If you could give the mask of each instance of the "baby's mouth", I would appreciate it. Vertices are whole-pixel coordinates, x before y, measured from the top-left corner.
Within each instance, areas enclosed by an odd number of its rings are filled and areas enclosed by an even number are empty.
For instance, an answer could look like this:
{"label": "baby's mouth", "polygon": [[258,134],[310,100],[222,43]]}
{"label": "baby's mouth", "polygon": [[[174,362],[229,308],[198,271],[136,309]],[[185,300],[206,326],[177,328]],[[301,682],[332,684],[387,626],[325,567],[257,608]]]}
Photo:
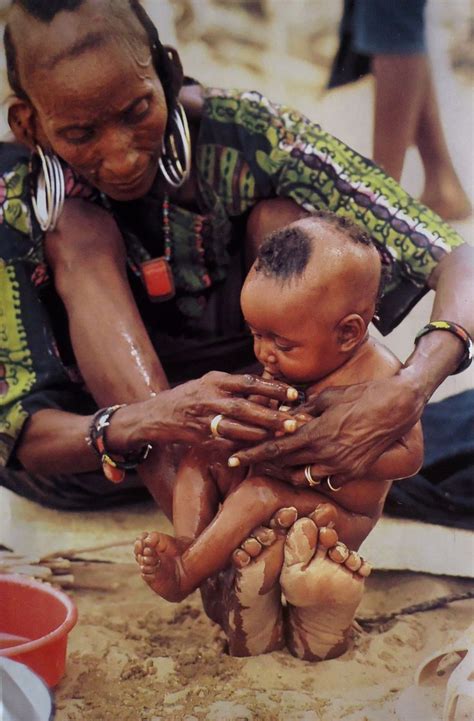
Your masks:
{"label": "baby's mouth", "polygon": [[264,366],[264,370],[262,376],[265,379],[280,381],[284,381],[283,377],[279,372],[271,370]]}

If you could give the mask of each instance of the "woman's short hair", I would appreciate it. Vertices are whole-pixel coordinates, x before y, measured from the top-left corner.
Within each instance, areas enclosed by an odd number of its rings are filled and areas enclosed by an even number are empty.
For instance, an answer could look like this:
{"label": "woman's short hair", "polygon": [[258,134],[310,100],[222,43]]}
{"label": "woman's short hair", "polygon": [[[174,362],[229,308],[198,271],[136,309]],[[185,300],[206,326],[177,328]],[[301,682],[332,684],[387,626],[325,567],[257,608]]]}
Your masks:
{"label": "woman's short hair", "polygon": [[[145,31],[148,39],[155,69],[162,85],[169,112],[174,108],[183,80],[182,68],[177,53],[171,49],[161,44],[156,27],[138,0],[111,0],[110,5],[121,2],[124,7],[128,6],[135,15]],[[73,12],[83,4],[86,0],[13,0],[12,5],[21,7],[24,12],[41,22],[50,23],[59,12],[64,11]],[[6,56],[8,80],[13,93],[18,97],[28,101],[28,96],[22,86],[17,63],[17,51],[10,26],[7,22],[4,33],[4,44]]]}

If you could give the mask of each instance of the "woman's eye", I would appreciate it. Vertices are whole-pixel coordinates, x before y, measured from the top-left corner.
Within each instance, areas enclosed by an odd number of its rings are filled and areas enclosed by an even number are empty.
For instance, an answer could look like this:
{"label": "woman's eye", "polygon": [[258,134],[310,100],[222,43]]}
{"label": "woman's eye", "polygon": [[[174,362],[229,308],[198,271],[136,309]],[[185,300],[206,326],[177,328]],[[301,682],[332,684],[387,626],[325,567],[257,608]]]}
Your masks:
{"label": "woman's eye", "polygon": [[131,122],[136,122],[140,120],[147,115],[151,105],[149,98],[143,98],[129,109],[126,113],[126,119]]}
{"label": "woman's eye", "polygon": [[66,142],[74,144],[80,144],[88,142],[92,138],[93,134],[93,128],[72,128],[60,134],[61,136]]}

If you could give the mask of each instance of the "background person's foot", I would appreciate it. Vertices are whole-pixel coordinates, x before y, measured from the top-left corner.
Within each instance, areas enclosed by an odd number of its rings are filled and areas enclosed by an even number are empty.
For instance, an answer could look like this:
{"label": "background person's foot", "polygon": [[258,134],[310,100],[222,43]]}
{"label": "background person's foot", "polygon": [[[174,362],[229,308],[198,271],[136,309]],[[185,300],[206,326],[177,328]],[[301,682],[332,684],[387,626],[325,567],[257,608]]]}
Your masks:
{"label": "background person's foot", "polygon": [[425,188],[423,194],[420,199],[421,202],[439,215],[443,220],[447,221],[466,220],[472,213],[472,206],[468,197],[457,179],[441,184],[436,189]]}

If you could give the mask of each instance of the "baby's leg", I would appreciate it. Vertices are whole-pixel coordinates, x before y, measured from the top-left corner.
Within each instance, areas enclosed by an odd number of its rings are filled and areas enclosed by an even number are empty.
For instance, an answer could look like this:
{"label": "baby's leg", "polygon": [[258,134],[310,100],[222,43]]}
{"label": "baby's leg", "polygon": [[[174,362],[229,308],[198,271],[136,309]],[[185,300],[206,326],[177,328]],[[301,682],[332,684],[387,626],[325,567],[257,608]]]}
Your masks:
{"label": "baby's leg", "polygon": [[322,544],[318,527],[310,518],[302,518],[296,522],[287,535],[284,552],[284,561],[280,579],[281,587],[287,601],[286,614],[286,635],[288,647],[292,654],[306,660],[315,661],[338,657],[346,650],[348,634],[363,593],[365,577],[370,574],[370,568],[355,551],[350,552],[342,542],[329,549]]}
{"label": "baby's leg", "polygon": [[[223,628],[227,635],[229,654],[237,656],[255,655],[282,648],[285,642],[283,630],[283,612],[279,579],[282,570],[284,545],[286,532],[297,519],[297,509],[292,507],[280,509],[272,518],[268,527],[261,527],[255,530],[252,536],[246,539],[233,555],[234,568],[230,567],[201,586],[201,590],[206,613]],[[321,544],[336,551],[338,539],[336,531],[328,527],[319,529],[319,540]],[[329,506],[319,516],[330,522],[331,510]]]}
{"label": "baby's leg", "polygon": [[[251,531],[263,523],[280,508],[294,505],[300,515],[306,515],[312,512],[316,506],[327,501],[327,497],[312,490],[295,489],[288,484],[265,477],[247,478],[227,497],[217,515],[191,546],[180,555],[170,556],[166,559],[166,574],[161,563],[156,565],[164,551],[159,547],[155,554],[153,543],[149,543],[148,556],[142,552],[150,579],[155,575],[150,585],[161,595],[169,600],[181,600],[198,587],[207,578],[228,565],[232,553]],[[340,538],[347,540],[351,547],[356,548],[371,529],[374,522],[371,518],[349,513],[340,507],[334,506],[337,510],[334,521]]]}
{"label": "baby's leg", "polygon": [[[255,530],[252,537],[246,540],[247,552],[242,551],[239,561],[243,565],[232,566],[206,580],[200,587],[204,608],[208,616],[222,627],[227,637],[229,654],[235,656],[251,656],[280,649],[284,647],[283,617],[279,579],[283,561],[283,549],[286,531],[296,521],[297,513],[296,508],[283,508],[278,511],[272,519],[273,528],[261,527]],[[258,555],[254,559],[255,546],[258,546]]]}
{"label": "baby's leg", "polygon": [[176,475],[173,492],[173,521],[175,536],[157,532],[144,532],[135,543],[135,557],[141,569],[142,577],[155,592],[170,600],[179,600],[181,593],[179,586],[179,564],[181,555],[209,523],[214,516],[218,506],[219,494],[209,461],[209,454],[203,454],[201,450],[191,449],[186,455],[180,465]]}

